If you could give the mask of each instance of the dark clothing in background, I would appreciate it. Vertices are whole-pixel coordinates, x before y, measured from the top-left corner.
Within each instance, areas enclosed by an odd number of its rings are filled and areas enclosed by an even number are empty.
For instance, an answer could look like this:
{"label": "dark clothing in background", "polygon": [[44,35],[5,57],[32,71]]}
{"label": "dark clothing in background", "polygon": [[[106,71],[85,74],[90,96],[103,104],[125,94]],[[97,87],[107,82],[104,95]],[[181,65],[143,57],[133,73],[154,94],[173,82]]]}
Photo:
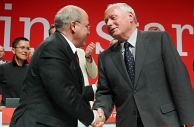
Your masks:
{"label": "dark clothing in background", "polygon": [[1,60],[0,61],[6,62],[7,63],[11,61],[3,59]]}
{"label": "dark clothing in background", "polygon": [[26,60],[23,65],[24,66],[18,66],[16,62],[13,57],[13,60],[11,62],[4,64],[0,65],[0,85],[2,89],[2,98],[1,105],[4,106],[6,98],[19,98],[21,93],[22,85],[23,80],[26,73],[27,67],[28,62]]}
{"label": "dark clothing in background", "polygon": [[[5,59],[0,60],[0,63],[1,63],[1,61],[8,63],[8,62],[11,62],[9,60],[5,60]],[[2,94],[2,88],[0,84],[0,95]],[[0,65],[2,65],[0,64]]]}

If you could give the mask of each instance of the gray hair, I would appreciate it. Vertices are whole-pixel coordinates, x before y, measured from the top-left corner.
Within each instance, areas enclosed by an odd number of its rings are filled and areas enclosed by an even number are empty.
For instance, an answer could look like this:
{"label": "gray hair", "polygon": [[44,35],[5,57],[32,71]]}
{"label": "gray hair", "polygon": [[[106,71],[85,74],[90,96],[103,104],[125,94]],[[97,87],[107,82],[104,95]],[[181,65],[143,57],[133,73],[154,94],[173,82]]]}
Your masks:
{"label": "gray hair", "polygon": [[76,21],[81,22],[82,18],[82,15],[78,7],[74,6],[65,6],[65,7],[59,10],[55,16],[54,22],[56,23],[54,25],[56,29],[63,29],[67,28],[67,27],[70,23],[72,21]]}
{"label": "gray hair", "polygon": [[137,21],[135,13],[132,7],[131,7],[125,3],[115,3],[113,4],[109,4],[107,8],[108,9],[111,7],[115,6],[119,6],[121,10],[125,11],[126,12],[131,12],[134,17],[134,21],[137,25]]}

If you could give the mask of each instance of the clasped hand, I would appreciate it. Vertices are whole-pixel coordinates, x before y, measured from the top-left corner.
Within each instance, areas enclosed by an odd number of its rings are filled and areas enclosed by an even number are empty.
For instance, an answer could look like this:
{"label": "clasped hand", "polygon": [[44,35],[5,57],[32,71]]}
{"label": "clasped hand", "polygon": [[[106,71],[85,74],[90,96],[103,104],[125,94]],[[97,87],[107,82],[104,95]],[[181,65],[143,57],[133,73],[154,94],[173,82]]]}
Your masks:
{"label": "clasped hand", "polygon": [[94,111],[96,115],[96,117],[95,122],[90,126],[97,127],[102,127],[105,121],[105,117],[104,112],[100,107],[96,112],[94,109]]}

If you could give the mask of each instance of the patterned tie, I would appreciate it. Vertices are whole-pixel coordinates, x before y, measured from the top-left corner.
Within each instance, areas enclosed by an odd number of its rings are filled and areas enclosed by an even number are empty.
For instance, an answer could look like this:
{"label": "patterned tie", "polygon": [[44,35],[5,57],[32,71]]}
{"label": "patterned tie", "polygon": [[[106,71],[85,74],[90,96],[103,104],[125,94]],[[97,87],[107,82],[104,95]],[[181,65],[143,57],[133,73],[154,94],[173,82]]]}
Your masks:
{"label": "patterned tie", "polygon": [[78,63],[79,65],[79,59],[77,54],[77,50],[75,53],[76,62],[77,60]]}
{"label": "patterned tie", "polygon": [[134,85],[135,70],[135,65],[134,58],[130,50],[129,51],[129,47],[133,47],[132,46],[129,42],[125,42],[124,46],[125,50],[124,55],[124,59],[127,71],[131,80],[132,84]]}

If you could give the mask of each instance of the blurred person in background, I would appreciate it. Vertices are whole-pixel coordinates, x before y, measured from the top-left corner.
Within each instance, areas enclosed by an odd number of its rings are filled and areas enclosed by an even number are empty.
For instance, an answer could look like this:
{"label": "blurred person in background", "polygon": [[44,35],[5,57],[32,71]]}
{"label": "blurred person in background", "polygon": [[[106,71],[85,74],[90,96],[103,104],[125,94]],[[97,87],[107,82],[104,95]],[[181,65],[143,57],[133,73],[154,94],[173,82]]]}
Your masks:
{"label": "blurred person in background", "polygon": [[5,51],[4,53],[4,48],[1,44],[0,46],[0,64],[3,64],[9,62],[9,61],[4,59]]}
{"label": "blurred person in background", "polygon": [[29,59],[31,59],[35,51],[31,51],[33,52],[30,52],[29,57]]}
{"label": "blurred person in background", "polygon": [[48,31],[49,35],[49,36],[53,34],[56,30],[55,26],[53,25],[55,24],[51,24],[51,25]]}
{"label": "blurred person in background", "polygon": [[[3,64],[10,62],[10,61],[4,59],[5,52],[3,51],[5,51],[3,46],[1,44],[0,47],[0,65]],[[2,88],[0,83],[0,95],[2,95]]]}
{"label": "blurred person in background", "polygon": [[151,27],[147,30],[150,31],[161,31],[158,27],[152,26],[154,27]]}
{"label": "blurred person in background", "polygon": [[0,65],[0,84],[2,88],[2,94],[1,109],[5,107],[6,99],[7,98],[20,98],[21,91],[22,87],[23,80],[25,76],[27,68],[28,63],[27,59],[30,52],[30,44],[28,39],[23,37],[18,37],[17,39],[16,37],[12,43],[12,53],[14,54],[11,62],[8,62],[10,63]]}

